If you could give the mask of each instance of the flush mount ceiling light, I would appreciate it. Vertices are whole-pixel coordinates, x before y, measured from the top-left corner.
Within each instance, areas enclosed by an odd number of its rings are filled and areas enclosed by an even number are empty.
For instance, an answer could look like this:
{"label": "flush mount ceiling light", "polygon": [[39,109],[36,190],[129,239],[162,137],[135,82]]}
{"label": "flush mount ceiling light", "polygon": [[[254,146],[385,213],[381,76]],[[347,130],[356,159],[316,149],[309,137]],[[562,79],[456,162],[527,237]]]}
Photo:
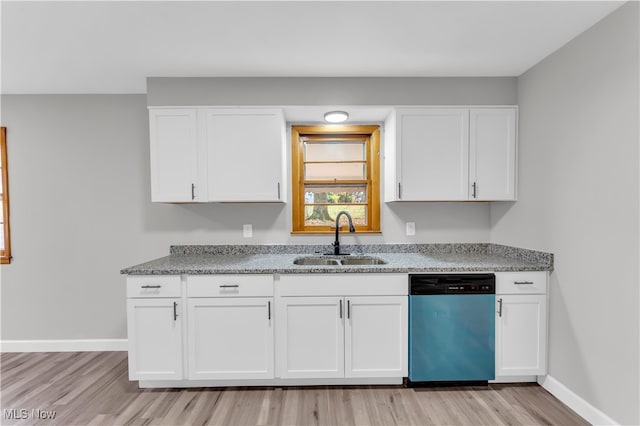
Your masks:
{"label": "flush mount ceiling light", "polygon": [[327,122],[334,123],[338,123],[346,121],[348,119],[349,115],[347,112],[343,111],[331,111],[324,114],[324,120]]}

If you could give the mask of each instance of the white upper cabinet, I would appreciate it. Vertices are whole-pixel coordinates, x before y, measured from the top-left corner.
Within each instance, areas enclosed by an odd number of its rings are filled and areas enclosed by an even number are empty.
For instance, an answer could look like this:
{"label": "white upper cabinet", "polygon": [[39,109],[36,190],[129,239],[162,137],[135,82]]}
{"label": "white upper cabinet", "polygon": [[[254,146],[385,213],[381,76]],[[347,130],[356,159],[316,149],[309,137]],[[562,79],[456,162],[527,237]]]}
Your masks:
{"label": "white upper cabinet", "polygon": [[483,201],[488,200],[516,200],[516,177],[515,173],[516,165],[516,110],[512,108],[480,108],[478,109],[470,109],[470,168],[470,199]]}
{"label": "white upper cabinet", "polygon": [[150,108],[151,173],[152,201],[161,202],[281,202],[286,201],[285,162],[285,122],[281,109],[232,108]]}
{"label": "white upper cabinet", "polygon": [[455,108],[438,109],[424,108],[412,108],[396,110],[395,135],[390,135],[395,141],[395,178],[387,188],[385,196],[387,201],[464,200],[468,200],[468,110]]}
{"label": "white upper cabinet", "polygon": [[150,133],[151,200],[155,202],[192,202],[201,201],[200,180],[198,164],[197,114],[195,109],[153,109],[149,111]]}
{"label": "white upper cabinet", "polygon": [[275,109],[205,109],[205,135],[207,148],[208,192],[207,200],[214,202],[283,202],[286,184],[283,179],[284,175],[283,169],[284,165],[283,156],[285,149],[285,126],[282,111]]}
{"label": "white upper cabinet", "polygon": [[451,107],[447,108],[399,108],[386,120],[385,151],[385,201],[464,201],[515,200],[516,132],[516,107],[490,108],[475,108]]}

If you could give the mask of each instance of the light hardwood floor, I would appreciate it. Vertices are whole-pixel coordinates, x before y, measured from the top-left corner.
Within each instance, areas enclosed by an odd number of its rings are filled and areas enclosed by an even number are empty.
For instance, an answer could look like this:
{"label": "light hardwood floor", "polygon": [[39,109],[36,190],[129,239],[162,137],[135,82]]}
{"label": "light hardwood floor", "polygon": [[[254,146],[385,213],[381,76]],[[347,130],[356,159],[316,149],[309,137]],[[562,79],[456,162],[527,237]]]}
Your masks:
{"label": "light hardwood floor", "polygon": [[[381,425],[581,425],[589,424],[536,384],[492,385],[485,387],[430,388],[412,389],[395,386],[253,388],[214,388],[147,390],[138,390],[137,383],[127,380],[127,352],[78,352],[74,353],[4,353],[0,355],[1,372],[0,401],[2,412],[0,424],[83,425]],[[55,411],[55,419],[36,419],[34,410],[41,410],[40,415]]]}

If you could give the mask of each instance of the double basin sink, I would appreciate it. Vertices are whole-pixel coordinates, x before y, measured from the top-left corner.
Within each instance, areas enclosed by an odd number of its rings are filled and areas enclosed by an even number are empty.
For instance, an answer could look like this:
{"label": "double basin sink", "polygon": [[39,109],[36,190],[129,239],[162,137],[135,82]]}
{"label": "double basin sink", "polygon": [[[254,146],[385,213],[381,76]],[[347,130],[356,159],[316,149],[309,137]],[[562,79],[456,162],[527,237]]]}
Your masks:
{"label": "double basin sink", "polygon": [[388,263],[382,259],[375,257],[345,257],[335,258],[323,256],[311,256],[309,257],[304,257],[298,258],[293,261],[294,265],[317,266],[341,266],[364,265],[380,265]]}

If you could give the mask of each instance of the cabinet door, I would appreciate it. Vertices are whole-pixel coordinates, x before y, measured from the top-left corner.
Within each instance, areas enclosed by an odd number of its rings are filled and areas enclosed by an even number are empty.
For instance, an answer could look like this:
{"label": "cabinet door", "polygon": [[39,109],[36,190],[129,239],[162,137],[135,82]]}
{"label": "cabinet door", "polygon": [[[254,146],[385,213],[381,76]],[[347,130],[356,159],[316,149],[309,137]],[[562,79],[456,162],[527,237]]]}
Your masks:
{"label": "cabinet door", "polygon": [[496,376],[523,375],[541,375],[546,374],[547,309],[547,298],[545,294],[539,295],[497,295],[496,342]]}
{"label": "cabinet door", "polygon": [[274,377],[273,316],[273,298],[196,298],[188,300],[188,335],[189,379],[265,379]]}
{"label": "cabinet door", "polygon": [[397,159],[398,178],[397,199],[403,201],[468,200],[468,129],[468,109],[451,108],[449,109],[407,109],[398,111],[397,130],[397,148],[399,152]]}
{"label": "cabinet door", "polygon": [[208,185],[208,201],[242,202],[247,201],[284,201],[283,161],[284,149],[284,120],[280,110],[216,110],[205,111],[206,130]]}
{"label": "cabinet door", "polygon": [[149,111],[150,134],[150,146],[151,196],[153,202],[190,202],[199,200],[198,157],[197,126],[196,111],[192,109],[153,109]]}
{"label": "cabinet door", "polygon": [[129,380],[179,380],[183,378],[182,333],[182,316],[180,299],[176,298],[156,299],[127,299],[127,307]]}
{"label": "cabinet door", "polygon": [[346,297],[345,357],[345,377],[407,377],[407,345],[408,337],[407,332],[408,316],[406,296],[375,296],[371,297]]}
{"label": "cabinet door", "polygon": [[482,109],[470,109],[470,199],[477,200],[515,200],[516,196],[516,112],[515,108],[480,108]]}
{"label": "cabinet door", "polygon": [[279,362],[279,378],[333,378],[344,377],[344,329],[343,320],[345,308],[342,297],[285,297],[278,300],[277,314],[278,322],[277,355]]}

